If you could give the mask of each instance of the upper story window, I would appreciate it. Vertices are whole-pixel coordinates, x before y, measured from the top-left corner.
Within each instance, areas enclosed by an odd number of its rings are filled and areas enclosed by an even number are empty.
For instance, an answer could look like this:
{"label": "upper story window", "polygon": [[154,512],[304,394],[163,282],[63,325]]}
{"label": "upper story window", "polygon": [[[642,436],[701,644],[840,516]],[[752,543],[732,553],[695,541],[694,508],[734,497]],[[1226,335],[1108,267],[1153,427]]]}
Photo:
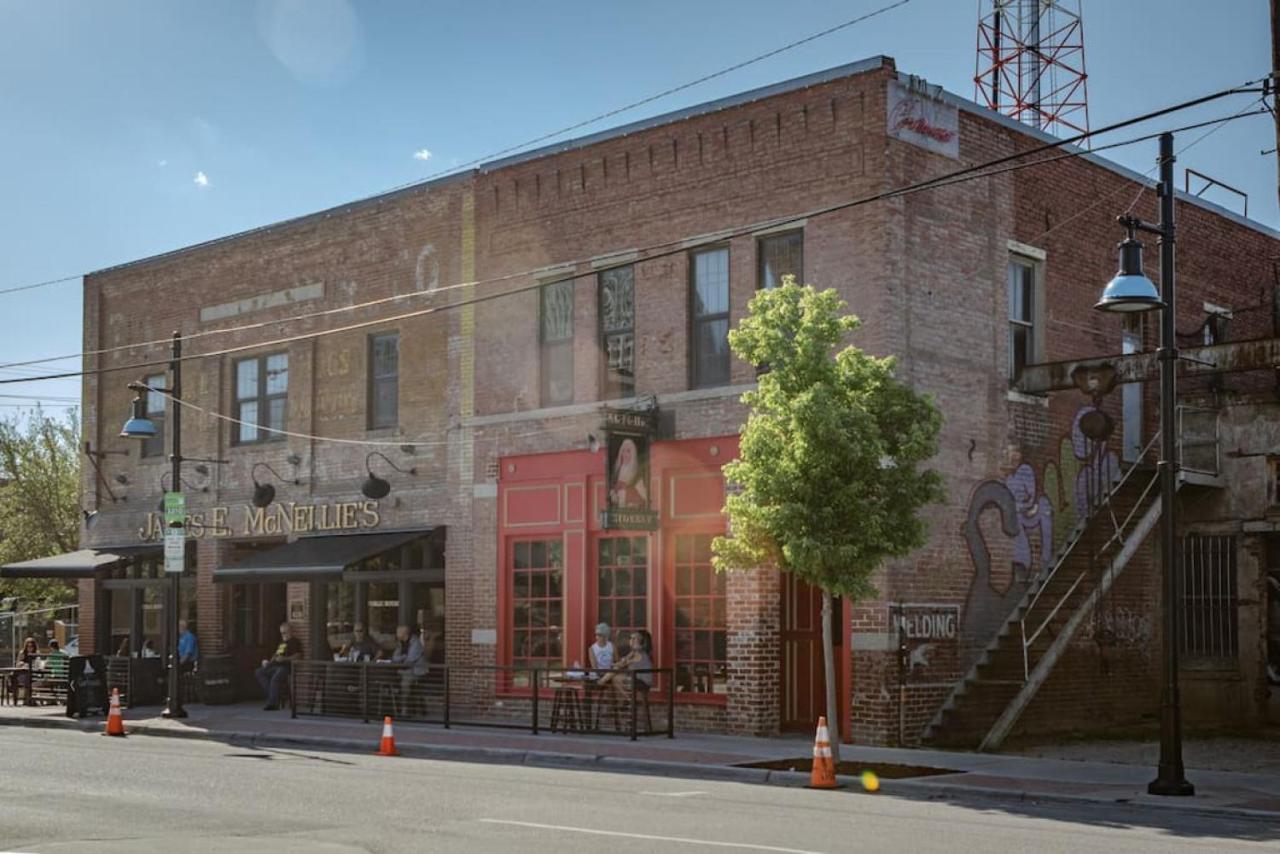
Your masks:
{"label": "upper story window", "polygon": [[1038,333],[1036,327],[1036,266],[1034,262],[1014,257],[1009,261],[1007,272],[1009,377],[1011,382],[1017,379],[1026,365],[1035,363]]}
{"label": "upper story window", "polygon": [[729,327],[729,253],[727,248],[716,248],[693,253],[690,258],[691,280],[690,294],[691,304],[690,356],[691,366],[691,385],[696,388],[727,384],[730,377],[730,352],[727,339]]}
{"label": "upper story window", "polygon": [[246,444],[259,442],[283,440],[284,436],[277,431],[286,429],[288,380],[288,354],[278,353],[235,361],[235,417],[237,421],[233,429],[233,444]]}
{"label": "upper story window", "polygon": [[758,259],[758,272],[757,289],[773,288],[782,284],[783,277],[789,275],[794,276],[797,283],[803,284],[803,231],[796,230],[760,238],[757,245]]}
{"label": "upper story window", "polygon": [[604,368],[601,395],[603,399],[632,397],[635,393],[635,335],[634,266],[628,265],[599,273],[599,312]]}
{"label": "upper story window", "polygon": [[368,359],[369,370],[368,387],[368,429],[392,428],[398,426],[398,395],[399,333],[384,333],[370,336]]}
{"label": "upper story window", "polygon": [[[148,391],[146,395],[147,417],[155,424],[156,432],[154,437],[143,440],[141,448],[141,457],[163,456],[165,444],[165,395],[156,391]],[[144,382],[149,388],[164,388],[166,381],[166,375],[162,373],[145,377]]]}
{"label": "upper story window", "polygon": [[545,406],[572,403],[574,396],[573,359],[574,311],[574,282],[570,280],[544,285],[540,290],[541,405]]}

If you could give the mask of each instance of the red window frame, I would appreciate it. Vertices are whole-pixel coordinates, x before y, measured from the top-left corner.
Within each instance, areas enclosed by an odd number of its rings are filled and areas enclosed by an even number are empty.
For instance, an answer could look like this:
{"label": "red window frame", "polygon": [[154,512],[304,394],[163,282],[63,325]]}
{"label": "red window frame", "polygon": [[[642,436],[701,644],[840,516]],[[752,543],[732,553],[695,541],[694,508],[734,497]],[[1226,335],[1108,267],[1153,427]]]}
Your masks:
{"label": "red window frame", "polygon": [[[563,666],[566,640],[565,565],[563,537],[548,534],[509,538],[505,564],[506,606],[503,623],[510,633],[507,664],[513,667],[530,667],[537,666],[556,667]],[[519,645],[522,634],[526,641],[540,636],[545,644],[558,643],[559,649],[556,655],[519,655]],[[522,605],[528,607],[528,615],[523,625],[517,622],[517,614]],[[527,681],[522,685],[513,672],[510,687],[527,687]],[[537,625],[537,614],[540,606],[543,625]],[[543,559],[538,561],[538,546],[542,549]],[[552,554],[558,554],[558,559],[553,560]],[[557,590],[552,593],[553,583]]]}
{"label": "red window frame", "polygon": [[[672,614],[673,628],[672,663],[677,691],[693,698],[707,699],[727,695],[727,666],[728,604],[726,575],[715,571],[711,563],[711,542],[717,533],[684,531],[672,534]],[[722,690],[715,690],[717,683]]]}

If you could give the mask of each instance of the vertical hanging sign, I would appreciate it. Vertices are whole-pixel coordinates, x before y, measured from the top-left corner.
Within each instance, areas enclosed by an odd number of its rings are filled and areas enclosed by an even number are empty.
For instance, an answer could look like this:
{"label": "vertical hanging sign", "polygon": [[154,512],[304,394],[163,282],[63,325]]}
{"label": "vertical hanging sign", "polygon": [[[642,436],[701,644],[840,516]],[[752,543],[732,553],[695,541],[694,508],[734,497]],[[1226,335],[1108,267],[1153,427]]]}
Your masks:
{"label": "vertical hanging sign", "polygon": [[605,408],[603,428],[606,436],[607,454],[607,492],[606,509],[601,512],[601,524],[604,529],[653,530],[657,528],[657,513],[650,509],[650,444],[657,427],[657,410],[622,410]]}
{"label": "vertical hanging sign", "polygon": [[164,543],[164,569],[166,573],[182,573],[185,569],[185,494],[180,492],[166,492],[163,500],[165,524]]}

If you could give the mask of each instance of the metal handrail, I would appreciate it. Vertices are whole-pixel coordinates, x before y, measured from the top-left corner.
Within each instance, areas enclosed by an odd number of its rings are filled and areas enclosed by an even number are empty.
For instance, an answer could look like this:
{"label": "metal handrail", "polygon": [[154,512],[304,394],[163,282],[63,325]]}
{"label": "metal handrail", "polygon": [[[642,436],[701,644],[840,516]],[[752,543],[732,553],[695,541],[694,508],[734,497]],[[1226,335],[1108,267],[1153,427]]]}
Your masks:
{"label": "metal handrail", "polygon": [[[1049,614],[1028,639],[1027,632],[1027,617],[1034,609],[1040,598],[1080,541],[1088,521],[1103,507],[1110,507],[1112,500],[1124,487],[1139,467],[1138,463],[1145,458],[1157,444],[1160,434],[1158,430],[1139,453],[1136,460],[1092,510],[1084,526],[1065,544],[1063,549],[1057,556],[1053,565],[1045,575],[1020,616],[1019,621],[1024,669],[1024,680],[1030,677],[1029,650],[1032,645],[1078,588],[1088,572],[1083,573],[1074,581]],[[1102,548],[1107,548],[1121,534],[1135,514],[1132,509],[1124,522],[1118,525],[1116,533]],[[1140,505],[1152,486],[1149,482],[1138,501]]]}

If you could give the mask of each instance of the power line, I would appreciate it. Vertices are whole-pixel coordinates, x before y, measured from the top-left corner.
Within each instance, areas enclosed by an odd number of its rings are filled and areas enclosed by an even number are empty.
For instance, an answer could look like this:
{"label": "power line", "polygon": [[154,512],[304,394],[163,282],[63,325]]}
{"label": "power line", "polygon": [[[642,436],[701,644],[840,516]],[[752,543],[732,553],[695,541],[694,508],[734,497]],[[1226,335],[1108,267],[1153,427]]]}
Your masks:
{"label": "power line", "polygon": [[[716,233],[713,238],[718,241],[772,227],[776,227],[856,207],[997,174],[1092,153],[1084,150],[1021,164],[1005,169],[997,168],[1027,157],[1066,146],[1087,137],[1100,135],[1247,90],[1235,87],[1114,123],[1098,130],[1051,142],[912,184],[801,213],[757,222]],[[581,278],[576,272],[506,290],[390,316],[385,316],[330,329],[304,333],[202,353],[182,355],[184,361],[222,356],[383,325],[538,289],[545,286]],[[103,368],[55,373],[37,377],[0,379],[0,385],[39,380],[59,379],[164,366],[170,359],[158,358],[153,360]],[[595,273],[631,264],[655,260],[688,251],[687,240],[677,240],[655,245],[675,247],[611,265],[600,265]],[[1172,129],[1176,132],[1239,118],[1242,114]],[[1159,133],[1145,135],[1096,149],[1113,148],[1150,139]],[[473,287],[483,282],[471,282],[438,289],[429,293]],[[251,325],[255,327],[288,323],[289,317]],[[359,304],[340,309],[346,311],[366,306]],[[123,345],[112,350],[130,349],[138,345]],[[508,279],[529,272],[500,277]]]}
{"label": "power line", "polygon": [[[897,1],[722,69],[556,130],[498,150],[399,185],[343,203],[340,207],[356,204],[413,187],[420,186],[434,180],[527,148],[649,104],[739,70],[868,20],[907,4],[910,0]],[[29,284],[0,289],[0,295],[25,291],[81,279],[85,274],[78,274]],[[211,245],[253,233],[260,233],[271,230],[312,214],[300,216],[208,241],[198,245]]]}
{"label": "power line", "polygon": [[[199,330],[180,337],[184,342],[211,336],[244,332],[322,317],[326,317],[416,298],[524,278],[536,271],[525,270],[499,276],[454,284],[429,290],[394,295],[358,303],[296,314],[283,318],[276,318],[228,327]],[[121,345],[59,356],[45,357],[0,365],[0,370],[30,366],[74,359],[78,360],[122,351],[148,348],[172,343],[171,337],[147,341],[133,342]],[[1037,152],[1069,144],[1074,139],[1066,139],[985,164],[981,164],[954,172],[922,183],[921,187],[927,190],[932,182],[945,182],[952,177],[965,175],[977,170],[984,170],[993,163],[1020,158]],[[1205,98],[1172,107],[1141,117],[1123,122],[1074,138],[1079,139],[1087,135],[1099,135],[1126,125],[1148,120],[1154,115],[1159,115],[1192,106],[1212,98],[1241,91],[1238,87]],[[1184,131],[1210,125],[1218,126],[1232,119],[1242,117],[1252,104],[1233,116],[1189,125],[1174,130]],[[670,246],[686,247],[684,240],[674,240],[641,248],[636,252],[652,252]],[[771,219],[743,226],[740,230],[754,230],[787,222],[783,220]],[[1092,149],[1096,152],[1148,139],[1158,135],[1154,134],[1116,144],[1110,144]],[[577,266],[592,259],[576,259],[556,266]],[[1098,205],[1108,197],[1104,196],[1073,216],[1078,216]],[[1209,135],[1212,130],[1186,146],[1182,150],[1189,148]],[[142,367],[157,366],[161,362],[147,362]],[[382,318],[380,322],[401,319],[398,315],[392,318]],[[81,374],[72,372],[65,376],[77,376]],[[565,279],[538,282],[544,284]],[[1053,228],[1069,223],[1069,219]],[[662,257],[650,254],[649,258]],[[203,354],[191,354],[193,358]],[[940,183],[934,186],[945,186]]]}

